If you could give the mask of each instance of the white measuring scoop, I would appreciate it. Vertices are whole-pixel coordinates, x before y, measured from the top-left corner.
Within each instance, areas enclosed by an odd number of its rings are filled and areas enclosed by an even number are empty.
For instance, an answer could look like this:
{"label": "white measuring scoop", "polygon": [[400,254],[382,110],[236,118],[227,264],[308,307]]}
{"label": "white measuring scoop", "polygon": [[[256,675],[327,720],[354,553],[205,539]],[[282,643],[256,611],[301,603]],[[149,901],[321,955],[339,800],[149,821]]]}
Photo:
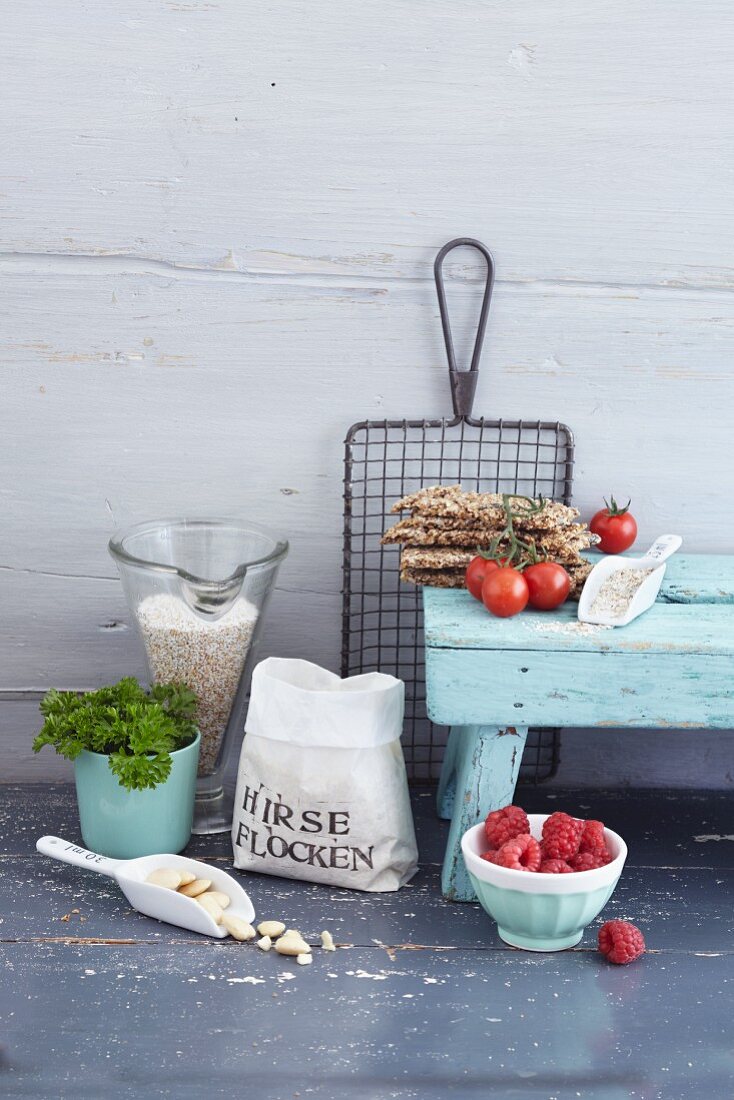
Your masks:
{"label": "white measuring scoop", "polygon": [[[682,546],[682,538],[677,535],[668,534],[659,537],[643,557],[608,556],[595,565],[585,583],[580,598],[578,608],[578,621],[608,626],[624,626],[645,612],[654,604],[666,570],[665,561]],[[625,611],[620,615],[615,615],[610,612],[598,611],[592,613],[591,608],[603,583],[615,572],[623,569],[640,570],[654,570],[642,582],[633,595]]]}
{"label": "white measuring scoop", "polygon": [[87,850],[73,843],[54,836],[44,836],[37,841],[36,847],[39,852],[52,858],[105,875],[114,879],[133,907],[147,916],[206,935],[224,939],[228,934],[197,901],[171,889],[146,882],[146,877],[155,869],[166,868],[190,872],[198,878],[211,879],[212,889],[223,892],[231,898],[231,904],[226,911],[228,915],[236,916],[251,924],[255,916],[255,910],[248,895],[234,878],[221,869],[179,855],[167,854],[156,854],[129,860],[116,860]]}

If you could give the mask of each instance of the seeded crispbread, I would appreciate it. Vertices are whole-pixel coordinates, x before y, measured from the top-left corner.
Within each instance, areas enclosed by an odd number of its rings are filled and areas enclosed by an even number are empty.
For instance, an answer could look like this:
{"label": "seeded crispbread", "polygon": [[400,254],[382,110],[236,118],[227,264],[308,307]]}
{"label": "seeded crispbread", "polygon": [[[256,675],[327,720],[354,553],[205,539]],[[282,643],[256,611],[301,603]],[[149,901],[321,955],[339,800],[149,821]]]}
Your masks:
{"label": "seeded crispbread", "polygon": [[[464,576],[466,572],[462,569],[422,569],[407,567],[403,567],[400,574],[401,580],[418,585],[443,588],[465,588]],[[569,599],[578,600],[584,584],[594,564],[586,562],[575,566],[565,565],[571,580]]]}
{"label": "seeded crispbread", "polygon": [[474,555],[473,550],[446,547],[432,548],[404,547],[401,553],[401,567],[414,570],[419,569],[439,570],[446,569],[465,569]]}
{"label": "seeded crispbread", "polygon": [[[466,566],[479,549],[486,550],[505,532],[507,520],[503,495],[498,493],[464,492],[459,485],[426,487],[404,497],[392,507],[393,513],[410,509],[411,514],[399,520],[383,536],[382,543],[387,546],[401,544],[401,579],[412,583],[437,587],[463,587]],[[599,541],[578,518],[578,510],[551,500],[535,501],[513,496],[511,502],[513,525],[516,537],[524,544],[534,544],[539,557],[559,562],[567,569],[571,578],[571,598],[577,597],[592,566],[579,553]],[[506,538],[499,546],[499,554],[510,546]]]}
{"label": "seeded crispbread", "polygon": [[578,600],[586,580],[593,568],[593,562],[582,561],[578,564],[564,566],[569,574],[571,581],[571,586],[569,598],[573,600]]}
{"label": "seeded crispbread", "polygon": [[[459,485],[426,487],[404,497],[393,505],[391,512],[398,512],[410,509],[414,516],[439,517],[452,517],[464,521],[473,519],[491,526],[504,525],[504,506],[502,494],[492,493],[464,492]],[[559,502],[547,500],[543,512],[536,512],[530,502],[523,497],[512,497],[513,518],[520,527],[529,524],[540,531],[573,522],[579,515],[578,510]]]}
{"label": "seeded crispbread", "polygon": [[[383,546],[404,543],[415,545],[467,546],[487,543],[504,531],[505,524],[481,524],[472,519],[444,524],[423,521],[420,517],[412,517],[403,520],[386,531],[381,540]],[[543,528],[520,524],[514,520],[515,533],[525,541],[532,540],[552,539],[566,543],[576,540],[580,549],[593,545],[599,540],[584,525],[573,523],[567,525]]]}
{"label": "seeded crispbread", "polygon": [[[421,511],[426,507],[432,506],[434,502],[442,501],[444,506],[442,510],[444,514],[456,509],[455,504],[464,494],[462,487],[457,484],[447,486],[438,485],[425,487],[405,496],[393,504],[391,511],[395,513],[408,510],[413,511]],[[501,507],[501,495],[495,494],[497,501]]]}
{"label": "seeded crispbread", "polygon": [[[382,539],[383,544],[390,545],[401,543],[414,547],[452,547],[470,549],[480,548],[486,549],[495,537],[501,534],[502,528],[489,529],[475,526],[469,526],[451,530],[424,525],[405,520],[399,525],[400,529],[392,528]],[[544,532],[530,531],[521,533],[524,541],[534,541],[538,547],[551,554],[567,551],[576,552],[594,545],[600,540],[583,526],[575,524],[561,530]]]}
{"label": "seeded crispbread", "polygon": [[394,545],[402,543],[414,546],[465,547],[487,546],[495,536],[501,533],[502,527],[490,528],[461,526],[453,529],[438,528],[406,520],[389,530],[382,539],[382,545]]}
{"label": "seeded crispbread", "polygon": [[457,516],[436,516],[428,517],[416,514],[402,519],[386,531],[382,538],[382,544],[419,541],[432,542],[439,539],[446,539],[445,545],[453,545],[455,539],[465,537],[468,531],[473,536],[491,537],[504,529],[505,521],[501,517],[495,522],[482,522]]}
{"label": "seeded crispbread", "polygon": [[[466,568],[479,549],[486,549],[486,547],[426,547],[404,546],[401,553],[401,566],[413,569],[428,568],[426,569]],[[543,552],[548,552],[550,558],[568,567],[583,565],[584,561],[573,546],[560,546],[554,552],[543,546]],[[500,543],[498,554],[502,554],[503,547]]]}
{"label": "seeded crispbread", "polygon": [[422,570],[402,569],[400,576],[403,581],[423,586],[446,588],[464,588],[464,570]]}

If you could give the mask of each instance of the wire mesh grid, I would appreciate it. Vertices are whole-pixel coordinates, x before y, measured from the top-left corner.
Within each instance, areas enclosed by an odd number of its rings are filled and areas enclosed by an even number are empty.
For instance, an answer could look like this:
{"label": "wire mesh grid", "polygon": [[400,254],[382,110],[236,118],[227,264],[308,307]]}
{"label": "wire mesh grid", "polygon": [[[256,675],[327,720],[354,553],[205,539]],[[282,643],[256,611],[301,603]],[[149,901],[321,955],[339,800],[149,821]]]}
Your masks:
{"label": "wire mesh grid", "polygon": [[[509,492],[570,502],[573,473],[573,437],[568,427],[558,422],[486,420],[459,416],[450,419],[366,422],[352,426],[345,442],[342,676],[380,669],[405,681],[406,705],[403,741],[408,775],[414,782],[438,778],[448,730],[432,724],[426,716],[421,588],[400,581],[400,551],[398,546],[381,546],[383,531],[399,518],[390,509],[403,496],[431,484],[460,484],[466,491]],[[559,731],[530,730],[520,772],[520,781],[538,782],[553,775],[559,762]]]}

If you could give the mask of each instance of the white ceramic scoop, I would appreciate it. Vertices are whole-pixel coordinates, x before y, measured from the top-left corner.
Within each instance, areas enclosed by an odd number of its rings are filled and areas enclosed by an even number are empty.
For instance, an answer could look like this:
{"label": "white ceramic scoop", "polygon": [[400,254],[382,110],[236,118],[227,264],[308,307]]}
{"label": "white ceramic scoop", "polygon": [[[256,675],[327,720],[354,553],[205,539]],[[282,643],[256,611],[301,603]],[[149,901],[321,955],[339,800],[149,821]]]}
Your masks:
{"label": "white ceramic scoop", "polygon": [[[683,539],[677,535],[668,534],[659,537],[643,557],[610,556],[603,559],[594,567],[584,585],[578,605],[578,619],[582,622],[610,626],[624,626],[646,611],[654,604],[666,570],[665,561],[680,548]],[[622,614],[600,611],[592,612],[591,608],[602,585],[614,572],[622,569],[641,570],[654,570],[635,591],[626,609]]]}
{"label": "white ceramic scoop", "polygon": [[117,860],[94,853],[58,837],[46,836],[37,840],[36,849],[46,856],[111,877],[115,880],[133,907],[147,916],[205,935],[222,938],[228,935],[226,929],[216,923],[208,912],[194,899],[167,888],[144,881],[152,871],[163,867],[187,871],[199,878],[211,879],[212,889],[228,894],[232,901],[226,912],[251,924],[256,913],[250,898],[233,877],[216,867],[178,855],[168,854],[156,854],[129,860]]}

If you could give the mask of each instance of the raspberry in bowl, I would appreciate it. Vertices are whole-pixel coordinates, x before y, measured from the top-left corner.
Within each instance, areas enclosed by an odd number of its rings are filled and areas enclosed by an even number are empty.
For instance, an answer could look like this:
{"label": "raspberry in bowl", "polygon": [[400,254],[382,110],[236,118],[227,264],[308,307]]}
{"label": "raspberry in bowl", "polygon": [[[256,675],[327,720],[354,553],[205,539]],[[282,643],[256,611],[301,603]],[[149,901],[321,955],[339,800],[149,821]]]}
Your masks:
{"label": "raspberry in bowl", "polygon": [[[618,834],[607,828],[602,829],[608,863],[593,857],[598,851],[601,833],[596,822],[585,846],[582,833],[563,821],[553,822],[545,834],[552,838],[545,855],[547,871],[536,871],[537,853],[526,837],[530,835],[539,845],[543,838],[543,826],[550,815],[531,814],[527,816],[529,832],[510,837],[498,851],[488,851],[488,835],[483,821],[467,831],[462,838],[462,852],[469,876],[481,905],[497,923],[499,936],[511,946],[534,951],[554,951],[570,948],[578,944],[585,928],[599,913],[612,895],[623,869],[627,854],[626,844]],[[572,849],[583,845],[592,850],[572,855]],[[582,870],[573,870],[573,863],[590,867]]]}

